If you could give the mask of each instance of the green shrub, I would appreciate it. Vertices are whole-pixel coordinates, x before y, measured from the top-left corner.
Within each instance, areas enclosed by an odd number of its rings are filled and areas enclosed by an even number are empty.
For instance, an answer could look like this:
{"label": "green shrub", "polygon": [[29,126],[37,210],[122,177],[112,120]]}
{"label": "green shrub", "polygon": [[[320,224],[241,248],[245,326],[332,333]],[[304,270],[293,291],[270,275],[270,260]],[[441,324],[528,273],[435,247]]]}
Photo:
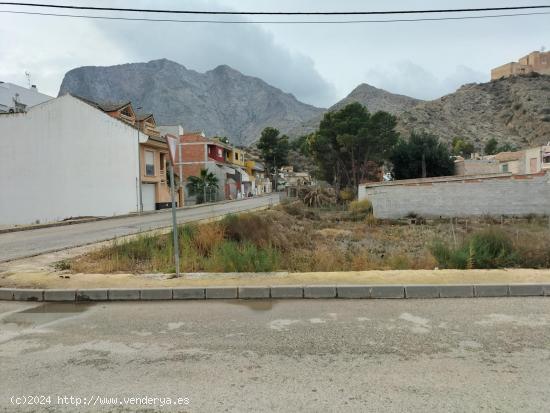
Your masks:
{"label": "green shrub", "polygon": [[471,269],[475,268],[482,269],[499,268],[518,265],[520,261],[519,257],[508,235],[504,231],[497,229],[487,229],[475,233],[465,241],[457,248],[453,248],[439,240],[435,240],[430,247],[430,251],[438,263],[440,267],[444,268]]}
{"label": "green shrub", "polygon": [[373,214],[373,209],[372,204],[369,200],[365,199],[360,201],[354,201],[349,204],[348,209],[351,219],[357,221],[362,220]]}
{"label": "green shrub", "polygon": [[260,248],[250,242],[240,243],[232,241],[225,241],[216,247],[213,251],[209,261],[206,262],[207,271],[228,272],[267,272],[276,270],[279,260],[279,255],[275,249],[269,248]]}
{"label": "green shrub", "polygon": [[355,197],[355,192],[353,188],[348,187],[343,189],[339,191],[339,197],[340,201],[345,202],[345,203],[353,201]]}

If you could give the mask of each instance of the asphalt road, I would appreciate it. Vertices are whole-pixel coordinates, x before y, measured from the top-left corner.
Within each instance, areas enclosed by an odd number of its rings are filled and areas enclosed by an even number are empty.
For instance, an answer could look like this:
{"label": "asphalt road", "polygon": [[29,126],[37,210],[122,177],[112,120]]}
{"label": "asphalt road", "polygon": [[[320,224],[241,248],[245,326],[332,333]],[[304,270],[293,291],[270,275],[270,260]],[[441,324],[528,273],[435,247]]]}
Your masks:
{"label": "asphalt road", "polygon": [[[11,396],[50,396],[49,411],[121,411],[258,412],[267,411],[290,412],[348,411],[359,412],[541,412],[550,411],[550,298],[524,298],[405,300],[320,300],[118,303],[79,305],[0,302],[0,411],[46,411],[46,406],[25,409],[10,402]],[[124,404],[123,397],[150,397],[180,399],[181,406],[140,406]],[[59,405],[58,396],[73,396],[73,403],[96,402],[95,406]],[[115,404],[99,406],[110,396]]]}
{"label": "asphalt road", "polygon": [[[125,217],[71,225],[0,234],[0,263],[16,259],[107,240],[172,225],[170,209],[164,211],[136,216]],[[177,221],[181,223],[203,219],[239,212],[277,203],[279,199],[279,193],[270,195],[221,204],[210,204],[199,207],[177,210]]]}

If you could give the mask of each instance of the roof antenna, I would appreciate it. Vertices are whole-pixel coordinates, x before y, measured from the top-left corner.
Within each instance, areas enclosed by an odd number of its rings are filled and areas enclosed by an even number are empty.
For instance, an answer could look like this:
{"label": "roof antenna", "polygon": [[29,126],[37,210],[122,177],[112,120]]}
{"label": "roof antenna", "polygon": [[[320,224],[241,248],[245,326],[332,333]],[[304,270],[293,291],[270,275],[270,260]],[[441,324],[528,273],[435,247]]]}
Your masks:
{"label": "roof antenna", "polygon": [[28,85],[29,90],[31,87],[31,76],[30,72],[26,71],[25,70],[25,75],[27,79]]}

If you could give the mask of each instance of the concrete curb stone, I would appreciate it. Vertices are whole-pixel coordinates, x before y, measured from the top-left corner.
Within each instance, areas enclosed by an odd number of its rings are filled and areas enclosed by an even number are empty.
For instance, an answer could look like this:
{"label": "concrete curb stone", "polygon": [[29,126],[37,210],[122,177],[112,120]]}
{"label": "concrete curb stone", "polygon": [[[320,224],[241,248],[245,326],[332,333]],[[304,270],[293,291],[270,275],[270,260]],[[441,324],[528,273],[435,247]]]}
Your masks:
{"label": "concrete curb stone", "polygon": [[370,298],[370,289],[368,286],[356,285],[338,285],[337,288],[337,298],[359,299],[363,299]]}
{"label": "concrete curb stone", "polygon": [[473,285],[439,285],[440,298],[474,298],[474,289]]}
{"label": "concrete curb stone", "polygon": [[140,300],[172,300],[173,294],[172,289],[164,288],[153,288],[149,289],[142,289],[140,295]]}
{"label": "concrete curb stone", "polygon": [[56,289],[51,289],[49,290],[44,290],[44,301],[49,301],[70,302],[76,302],[76,290]]}
{"label": "concrete curb stone", "polygon": [[108,289],[83,289],[76,291],[76,301],[108,301]]}
{"label": "concrete curb stone", "polygon": [[9,301],[13,300],[13,289],[5,288],[0,288],[0,300]]}
{"label": "concrete curb stone", "polygon": [[439,298],[440,294],[438,285],[409,285],[404,287],[405,293],[405,298]]}
{"label": "concrete curb stone", "polygon": [[509,284],[509,290],[510,296],[544,296],[544,286],[540,284]]}
{"label": "concrete curb stone", "polygon": [[238,298],[238,287],[206,287],[206,299],[234,299]]}
{"label": "concrete curb stone", "polygon": [[509,288],[508,290],[508,285],[496,284],[481,284],[477,285],[474,285],[474,291],[476,297],[501,297],[508,296]]}
{"label": "concrete curb stone", "polygon": [[312,298],[316,299],[325,298],[336,298],[337,294],[336,286],[322,285],[318,285],[314,286],[304,286],[303,289],[304,294],[304,298]]}
{"label": "concrete curb stone", "polygon": [[108,289],[108,297],[109,301],[114,301],[135,300],[140,300],[140,289],[126,289],[120,288],[122,289]]}
{"label": "concrete curb stone", "polygon": [[257,299],[270,298],[270,287],[254,286],[244,286],[238,288],[238,297],[242,299]]}
{"label": "concrete curb stone", "polygon": [[257,299],[320,298],[365,299],[442,298],[505,297],[550,296],[550,284],[523,284],[491,284],[419,285],[311,285],[307,286],[289,285],[229,287],[231,286],[134,289],[115,288],[111,289],[84,289],[80,290],[62,289],[20,289],[0,288],[0,300],[7,301],[40,301],[63,302],[108,301],[142,300],[147,301],[151,300],[228,299]]}
{"label": "concrete curb stone", "polygon": [[181,288],[174,288],[172,291],[174,300],[192,300],[196,299],[203,300],[206,298],[205,292],[205,288],[195,287],[183,287]]}
{"label": "concrete curb stone", "polygon": [[401,285],[379,285],[370,287],[370,298],[386,299],[384,298],[394,299],[405,298],[405,287]]}
{"label": "concrete curb stone", "polygon": [[271,286],[270,290],[271,294],[271,298],[304,298],[304,292],[302,286],[282,285],[278,285],[276,286]]}
{"label": "concrete curb stone", "polygon": [[13,289],[13,299],[17,301],[43,301],[43,297],[44,291],[36,289]]}

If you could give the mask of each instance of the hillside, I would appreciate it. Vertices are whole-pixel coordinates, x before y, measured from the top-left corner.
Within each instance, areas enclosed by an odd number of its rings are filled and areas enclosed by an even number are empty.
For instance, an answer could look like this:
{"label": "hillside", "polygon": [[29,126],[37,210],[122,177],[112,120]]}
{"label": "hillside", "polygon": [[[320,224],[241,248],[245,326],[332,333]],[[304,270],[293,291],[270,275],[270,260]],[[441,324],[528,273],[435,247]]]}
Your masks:
{"label": "hillside", "polygon": [[316,130],[323,117],[324,113],[338,110],[351,103],[358,102],[367,107],[370,112],[385,111],[397,115],[413,107],[422,101],[414,98],[398,94],[394,94],[364,83],[358,86],[347,96],[335,104],[325,111],[304,122],[297,127],[293,128],[289,133],[290,136],[295,137],[310,133]]}
{"label": "hillside", "polygon": [[59,94],[70,93],[94,100],[107,101],[131,100],[136,107],[141,106],[145,111],[154,113],[158,124],[182,124],[185,130],[204,130],[207,135],[229,136],[233,144],[247,145],[258,139],[263,128],[267,126],[273,126],[284,132],[323,112],[323,110],[300,102],[293,95],[271,86],[259,78],[244,75],[238,71],[224,65],[203,73],[190,70],[179,64],[165,59],[141,63],[136,63],[105,67],[80,67],[67,72],[60,88]]}
{"label": "hillside", "polygon": [[479,84],[466,84],[453,93],[432,101],[422,102],[401,114],[398,130],[406,135],[412,130],[425,130],[433,133],[449,142],[455,137],[463,137],[471,139],[480,150],[490,138],[496,138],[500,143],[507,142],[522,147],[547,143],[550,139],[550,76],[521,76]]}

